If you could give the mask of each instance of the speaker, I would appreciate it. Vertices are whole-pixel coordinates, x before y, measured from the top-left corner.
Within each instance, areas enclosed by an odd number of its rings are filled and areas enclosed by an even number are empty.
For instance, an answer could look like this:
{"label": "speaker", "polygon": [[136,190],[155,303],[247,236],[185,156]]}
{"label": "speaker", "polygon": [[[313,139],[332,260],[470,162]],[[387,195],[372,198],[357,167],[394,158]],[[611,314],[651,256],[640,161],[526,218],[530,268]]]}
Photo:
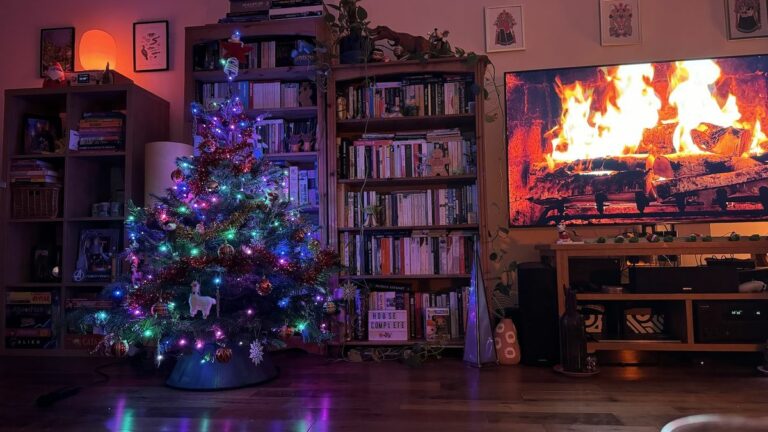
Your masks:
{"label": "speaker", "polygon": [[702,343],[764,343],[768,334],[768,306],[765,302],[757,301],[696,301],[695,305],[696,317],[696,341]]}
{"label": "speaker", "polygon": [[559,316],[557,308],[557,297],[556,272],[554,268],[540,263],[523,263],[518,266],[518,288],[519,318],[518,333],[520,345],[522,363],[529,365],[553,365],[559,361]]}
{"label": "speaker", "polygon": [[629,277],[632,293],[684,293],[688,292],[701,293],[717,293],[738,292],[739,279],[737,268],[730,266],[667,267],[647,267],[639,266],[629,268]]}

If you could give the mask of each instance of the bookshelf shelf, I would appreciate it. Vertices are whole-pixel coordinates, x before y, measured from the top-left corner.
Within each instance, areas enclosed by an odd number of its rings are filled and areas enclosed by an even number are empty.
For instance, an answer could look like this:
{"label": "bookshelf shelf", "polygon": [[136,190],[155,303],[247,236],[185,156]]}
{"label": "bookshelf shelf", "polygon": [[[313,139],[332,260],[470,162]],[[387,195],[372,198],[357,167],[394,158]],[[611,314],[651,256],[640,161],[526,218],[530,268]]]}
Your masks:
{"label": "bookshelf shelf", "polygon": [[468,279],[472,276],[469,274],[449,274],[445,275],[342,275],[339,277],[343,280],[361,281],[364,280],[434,280]]}
{"label": "bookshelf shelf", "polygon": [[[261,133],[270,153],[265,153],[264,158],[286,168],[288,172],[288,186],[292,192],[298,190],[297,196],[304,205],[297,209],[311,224],[317,226],[317,236],[322,245],[328,245],[327,188],[328,169],[325,156],[326,148],[326,101],[325,92],[314,91],[312,106],[259,108],[247,108],[262,103],[253,103],[253,98],[263,96],[263,104],[278,105],[296,105],[293,101],[286,103],[285,98],[294,94],[284,90],[283,83],[317,82],[318,70],[314,65],[288,65],[292,60],[282,55],[286,44],[294,43],[299,38],[317,40],[326,45],[330,40],[330,32],[323,18],[301,19],[265,21],[261,22],[215,24],[185,28],[185,49],[186,55],[184,91],[184,106],[189,106],[194,102],[201,102],[214,96],[220,100],[226,92],[226,87],[220,87],[228,81],[220,67],[215,70],[194,70],[202,66],[197,60],[201,46],[206,56],[213,56],[213,64],[218,65],[220,42],[228,39],[236,31],[240,33],[243,42],[249,44],[262,44],[256,51],[259,65],[279,65],[275,67],[247,67],[250,63],[245,63],[235,79],[233,90],[246,101],[244,115],[254,118],[267,114],[263,127],[254,133]],[[313,134],[314,152],[288,152],[300,139],[306,142],[308,134]],[[188,113],[185,118],[186,142],[193,142],[192,114]],[[274,52],[274,58],[265,61],[263,46],[267,42],[275,42],[266,52]],[[268,96],[275,96],[269,83],[280,82],[277,89],[277,102]],[[298,94],[300,86],[296,86],[297,102],[303,101]],[[209,52],[207,46],[217,46]],[[202,67],[208,66],[204,61]]]}
{"label": "bookshelf shelf", "polygon": [[347,346],[347,347],[362,346],[408,346],[420,344],[424,344],[436,348],[445,348],[464,349],[464,340],[450,340],[445,342],[433,341],[427,341],[423,339],[413,339],[405,341],[359,341],[353,340],[344,342],[334,341],[329,344],[332,346],[342,347]]}
{"label": "bookshelf shelf", "polygon": [[366,227],[344,227],[338,228],[338,232],[360,232],[361,230],[365,232],[377,232],[400,231],[440,231],[463,230],[477,230],[479,226],[478,224],[457,224],[453,225],[441,225],[419,226],[388,226]]}
{"label": "bookshelf shelf", "polygon": [[718,351],[741,352],[758,352],[763,350],[763,344],[740,344],[696,343],[670,342],[648,341],[600,341],[598,342],[589,342],[587,346],[588,352],[601,351],[619,351],[623,350],[644,351],[686,351],[703,352]]}
{"label": "bookshelf shelf", "polygon": [[[132,83],[121,84],[45,89],[14,89],[5,92],[4,155],[4,172],[10,172],[11,164],[34,166],[35,171],[57,170],[61,181],[59,210],[56,218],[12,219],[12,194],[4,193],[0,202],[0,236],[5,239],[0,258],[5,265],[0,273],[0,333],[3,337],[0,355],[39,355],[43,356],[88,355],[88,350],[69,350],[65,345],[66,312],[63,306],[68,285],[77,267],[82,229],[112,229],[116,241],[109,248],[118,254],[127,243],[122,226],[123,217],[90,217],[93,203],[131,201],[140,206],[144,204],[143,175],[145,142],[168,140],[168,102]],[[54,154],[26,154],[22,139],[25,116],[32,113],[61,119],[62,136],[67,137],[70,130],[79,129],[83,114],[118,111],[125,114],[124,132],[126,139],[122,150],[66,151]],[[45,311],[50,326],[51,336],[30,333],[12,334],[6,331],[17,326],[7,312],[16,305],[8,303],[7,292],[33,293],[39,298],[31,300],[34,306]],[[63,281],[50,283],[31,282],[36,262],[33,258],[33,251],[46,251],[60,258],[46,265],[58,267]],[[30,348],[44,345],[46,349]],[[40,316],[28,316],[33,320]]]}
{"label": "bookshelf shelf", "polygon": [[366,186],[366,188],[371,187],[389,186],[404,187],[419,185],[433,185],[456,184],[464,184],[476,182],[478,177],[474,175],[439,176],[431,177],[416,177],[394,178],[371,178],[366,180],[362,179],[342,179],[337,182],[340,185],[346,185],[355,187]]}
{"label": "bookshelf shelf", "polygon": [[461,114],[459,115],[425,116],[407,117],[377,118],[363,119],[341,120],[337,121],[337,133],[342,134],[357,134],[365,132],[396,132],[417,130],[440,129],[457,127],[462,128],[474,127],[477,117],[473,114]]}

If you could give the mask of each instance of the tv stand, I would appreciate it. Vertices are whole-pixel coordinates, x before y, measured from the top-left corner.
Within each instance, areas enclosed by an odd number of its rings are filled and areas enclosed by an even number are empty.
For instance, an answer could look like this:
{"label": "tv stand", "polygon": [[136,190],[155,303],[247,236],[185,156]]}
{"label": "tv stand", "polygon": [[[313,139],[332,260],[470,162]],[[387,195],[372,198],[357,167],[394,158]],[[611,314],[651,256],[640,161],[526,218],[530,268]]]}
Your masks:
{"label": "tv stand", "polygon": [[[748,352],[761,351],[765,343],[701,343],[696,341],[695,330],[694,301],[724,301],[733,300],[768,301],[768,291],[759,293],[658,293],[650,294],[628,293],[615,294],[597,293],[579,293],[576,298],[580,302],[628,302],[637,301],[655,304],[662,303],[671,310],[680,312],[672,314],[670,322],[676,329],[677,341],[628,340],[605,340],[587,343],[589,352],[619,350],[658,351],[705,351]],[[644,255],[689,255],[716,256],[739,254],[763,255],[768,253],[768,242],[765,238],[755,241],[744,239],[737,241],[730,241],[723,239],[716,239],[710,242],[687,242],[677,237],[674,242],[651,243],[644,240],[638,243],[623,243],[547,244],[535,246],[544,260],[552,262],[557,274],[557,302],[559,315],[563,314],[565,307],[565,289],[569,284],[569,259],[577,257],[622,257]]]}

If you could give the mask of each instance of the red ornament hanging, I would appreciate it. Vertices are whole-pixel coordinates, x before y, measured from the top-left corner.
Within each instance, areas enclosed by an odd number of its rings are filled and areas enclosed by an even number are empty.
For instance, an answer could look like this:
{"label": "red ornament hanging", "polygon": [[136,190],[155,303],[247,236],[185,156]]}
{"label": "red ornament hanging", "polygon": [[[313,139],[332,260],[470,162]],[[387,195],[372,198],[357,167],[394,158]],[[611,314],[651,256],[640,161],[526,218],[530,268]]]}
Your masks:
{"label": "red ornament hanging", "polygon": [[235,248],[227,243],[225,243],[219,247],[218,252],[218,256],[221,258],[227,258],[233,256],[235,252]]}
{"label": "red ornament hanging", "polygon": [[287,325],[285,325],[279,330],[278,334],[282,339],[286,339],[290,338],[293,334],[293,328]]}
{"label": "red ornament hanging", "polygon": [[211,153],[215,151],[217,147],[216,143],[212,140],[211,139],[207,139],[202,142],[200,146],[203,151],[207,153]]}
{"label": "red ornament hanging", "polygon": [[153,305],[150,309],[151,314],[157,317],[167,317],[169,314],[169,310],[168,306],[164,303],[158,301],[158,302]]}
{"label": "red ornament hanging", "polygon": [[184,178],[183,172],[179,169],[178,168],[171,172],[171,180],[177,183],[181,182]]}
{"label": "red ornament hanging", "polygon": [[265,296],[269,295],[272,291],[272,283],[265,276],[259,283],[257,287],[257,291],[261,296]]}
{"label": "red ornament hanging", "polygon": [[116,341],[111,345],[110,349],[112,356],[119,358],[126,357],[128,350],[128,344],[123,341]]}
{"label": "red ornament hanging", "polygon": [[215,354],[215,358],[217,362],[222,363],[227,363],[231,360],[232,356],[232,350],[229,348],[225,347],[221,347],[216,350]]}

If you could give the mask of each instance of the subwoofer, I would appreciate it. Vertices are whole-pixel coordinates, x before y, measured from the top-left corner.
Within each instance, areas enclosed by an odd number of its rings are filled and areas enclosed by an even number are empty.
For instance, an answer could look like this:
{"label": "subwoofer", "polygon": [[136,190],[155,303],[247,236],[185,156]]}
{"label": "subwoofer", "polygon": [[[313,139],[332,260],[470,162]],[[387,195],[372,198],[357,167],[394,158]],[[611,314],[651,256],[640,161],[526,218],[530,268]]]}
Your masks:
{"label": "subwoofer", "polygon": [[552,365],[559,361],[559,323],[557,305],[556,271],[552,267],[539,263],[523,263],[518,266],[518,280],[519,314],[518,333],[522,363],[529,365]]}

